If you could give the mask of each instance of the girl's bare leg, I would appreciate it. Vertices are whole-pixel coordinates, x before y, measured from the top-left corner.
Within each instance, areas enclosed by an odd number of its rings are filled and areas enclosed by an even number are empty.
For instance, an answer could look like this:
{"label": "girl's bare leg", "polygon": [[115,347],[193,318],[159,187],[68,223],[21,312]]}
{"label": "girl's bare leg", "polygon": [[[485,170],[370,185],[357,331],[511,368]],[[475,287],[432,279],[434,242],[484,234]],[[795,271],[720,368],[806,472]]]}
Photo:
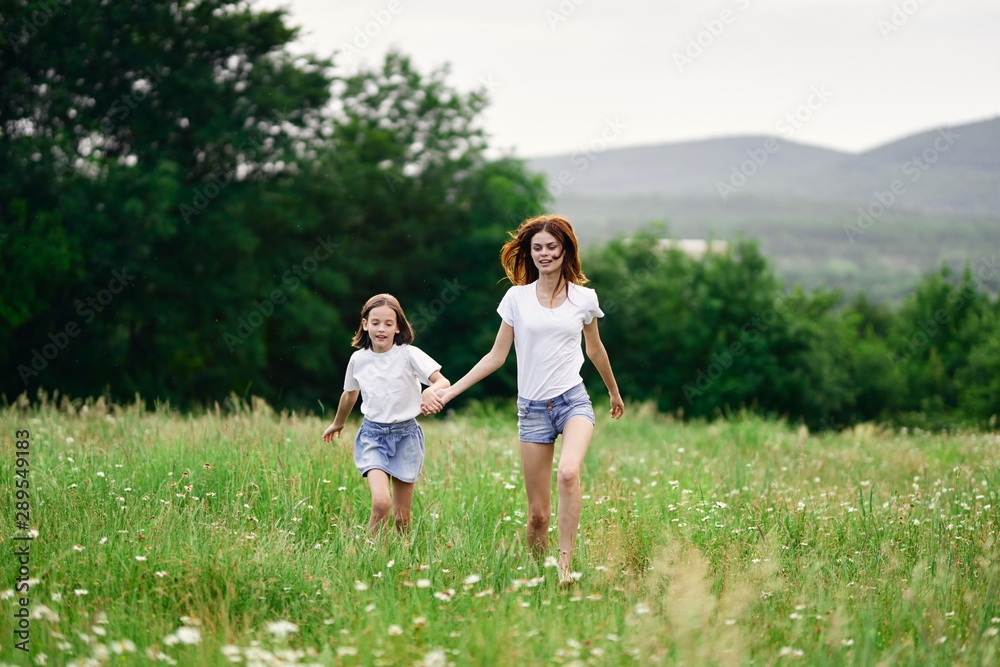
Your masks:
{"label": "girl's bare leg", "polygon": [[522,470],[528,502],[528,513],[526,529],[526,539],[528,547],[537,555],[544,555],[548,547],[548,531],[551,514],[551,481],[554,444],[532,443],[520,441],[520,447]]}
{"label": "girl's bare leg", "polygon": [[559,532],[559,563],[562,581],[567,581],[578,530],[582,505],[580,485],[580,470],[594,431],[594,426],[587,417],[577,416],[569,419],[562,435],[562,443],[557,472],[558,501],[557,516]]}
{"label": "girl's bare leg", "polygon": [[392,514],[395,527],[399,532],[407,532],[410,526],[412,501],[415,487],[415,483],[408,483],[392,478]]}
{"label": "girl's bare leg", "polygon": [[378,469],[373,469],[368,472],[367,477],[372,496],[372,506],[369,524],[369,531],[374,535],[387,523],[392,506],[392,501],[390,493],[390,476],[385,472]]}

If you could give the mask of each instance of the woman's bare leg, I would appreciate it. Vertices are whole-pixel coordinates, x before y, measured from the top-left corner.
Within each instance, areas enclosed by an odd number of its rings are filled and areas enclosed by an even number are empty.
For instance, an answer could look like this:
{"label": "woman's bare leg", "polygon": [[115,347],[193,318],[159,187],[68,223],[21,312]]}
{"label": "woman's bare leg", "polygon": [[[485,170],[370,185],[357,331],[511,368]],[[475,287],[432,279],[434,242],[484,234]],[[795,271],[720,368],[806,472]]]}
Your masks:
{"label": "woman's bare leg", "polygon": [[569,419],[562,435],[562,443],[557,472],[558,501],[557,516],[559,532],[559,562],[562,581],[567,580],[579,525],[582,504],[580,485],[580,470],[594,431],[594,426],[587,417],[577,416]]}
{"label": "woman's bare leg", "polygon": [[548,547],[548,531],[551,514],[551,485],[554,444],[532,443],[520,441],[521,463],[528,503],[528,512],[526,530],[527,545],[535,555],[544,555]]}

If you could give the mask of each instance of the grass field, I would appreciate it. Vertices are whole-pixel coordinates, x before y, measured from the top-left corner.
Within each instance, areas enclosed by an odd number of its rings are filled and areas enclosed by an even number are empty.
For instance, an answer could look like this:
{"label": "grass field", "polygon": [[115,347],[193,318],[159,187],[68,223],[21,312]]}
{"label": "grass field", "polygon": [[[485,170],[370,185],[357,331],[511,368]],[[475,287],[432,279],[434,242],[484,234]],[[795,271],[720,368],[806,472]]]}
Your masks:
{"label": "grass field", "polygon": [[[746,416],[713,423],[684,423],[633,404],[619,423],[600,417],[583,475],[583,514],[576,565],[581,578],[568,588],[557,584],[557,569],[524,554],[525,497],[518,466],[514,407],[459,403],[460,414],[423,419],[428,454],[415,499],[413,531],[370,541],[365,532],[371,498],[350,457],[357,412],[339,444],[320,441],[327,419],[275,413],[262,402],[191,416],[127,405],[49,403],[29,409],[24,403],[0,409],[3,462],[0,663],[29,664],[329,665],[603,664],[774,664],[797,659],[810,664],[997,664],[1000,660],[1000,566],[998,552],[1000,435],[901,433],[866,425],[840,434],[811,434],[793,425]],[[17,575],[15,507],[16,432],[30,430],[30,524],[38,535],[30,544],[30,655],[16,649]]]}

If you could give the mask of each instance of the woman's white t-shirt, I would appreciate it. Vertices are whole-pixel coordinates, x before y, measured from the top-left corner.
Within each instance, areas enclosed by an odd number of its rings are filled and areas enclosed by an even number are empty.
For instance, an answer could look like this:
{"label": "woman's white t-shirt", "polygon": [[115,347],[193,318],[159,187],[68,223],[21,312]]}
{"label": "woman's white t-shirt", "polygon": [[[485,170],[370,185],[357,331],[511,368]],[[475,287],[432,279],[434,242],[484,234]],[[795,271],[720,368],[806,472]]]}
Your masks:
{"label": "woman's white t-shirt", "polygon": [[580,336],[584,326],[591,323],[595,317],[603,317],[596,292],[592,289],[569,283],[568,299],[554,310],[541,305],[536,295],[536,282],[527,285],[511,287],[502,299],[497,310],[503,321],[513,328],[517,362],[518,396],[528,400],[540,400],[557,396],[581,383],[580,370],[584,360]]}
{"label": "woman's white t-shirt", "polygon": [[395,345],[385,353],[377,353],[370,349],[358,350],[352,354],[347,369],[344,384],[344,391],[362,391],[362,412],[371,422],[386,423],[396,423],[410,420],[420,414],[421,396],[420,384],[431,385],[429,376],[442,368],[431,357],[418,348],[411,345]]}

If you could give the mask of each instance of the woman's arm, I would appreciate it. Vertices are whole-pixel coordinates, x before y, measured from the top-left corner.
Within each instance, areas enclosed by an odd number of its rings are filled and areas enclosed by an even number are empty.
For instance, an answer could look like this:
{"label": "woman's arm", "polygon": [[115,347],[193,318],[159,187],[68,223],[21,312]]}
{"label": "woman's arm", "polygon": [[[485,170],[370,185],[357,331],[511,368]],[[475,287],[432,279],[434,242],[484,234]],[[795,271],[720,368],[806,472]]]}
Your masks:
{"label": "woman's arm", "polygon": [[610,413],[613,418],[618,419],[623,415],[624,407],[606,350],[600,338],[596,317],[588,324],[584,326],[585,346],[587,356],[597,369],[605,383],[609,392],[611,401]]}
{"label": "woman's arm", "polygon": [[446,389],[451,386],[449,380],[440,373],[440,371],[436,371],[429,376],[432,383],[422,393],[421,413],[425,415],[437,413],[444,407],[444,403],[437,394],[437,391]]}
{"label": "woman's arm", "polygon": [[352,410],[356,402],[360,392],[356,390],[354,391],[344,391],[340,399],[337,412],[333,422],[324,432],[322,437],[324,441],[331,442],[335,437],[339,438],[340,434],[346,423],[346,419]]}
{"label": "woman's arm", "polygon": [[507,358],[514,336],[513,327],[502,321],[492,349],[460,380],[440,394],[441,400],[446,403],[498,369],[503,365]]}

